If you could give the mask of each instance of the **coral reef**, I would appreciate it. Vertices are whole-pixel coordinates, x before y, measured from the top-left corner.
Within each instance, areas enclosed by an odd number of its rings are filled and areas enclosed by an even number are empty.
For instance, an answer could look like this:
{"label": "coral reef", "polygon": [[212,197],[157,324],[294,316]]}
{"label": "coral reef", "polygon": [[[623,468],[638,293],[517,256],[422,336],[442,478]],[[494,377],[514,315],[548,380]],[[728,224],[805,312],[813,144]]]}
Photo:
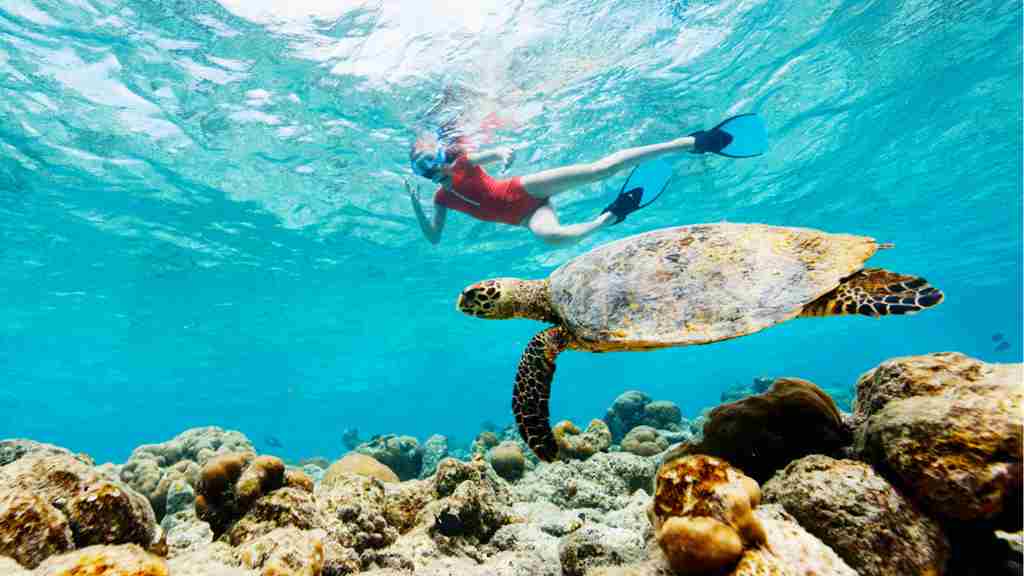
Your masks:
{"label": "coral reef", "polygon": [[867,576],[893,574],[942,574],[949,555],[949,545],[938,523],[924,515],[867,464],[850,460],[838,460],[814,454],[791,463],[762,487],[765,501],[780,504],[807,530],[829,546],[860,574]]}
{"label": "coral reef", "polygon": [[839,455],[842,448],[852,442],[852,435],[830,397],[809,381],[793,378],[777,378],[768,392],[716,407],[709,413],[704,424],[704,435],[700,443],[687,447],[689,453],[713,455],[724,459],[759,482],[767,481],[773,473],[792,461],[810,454]]}
{"label": "coral reef", "polygon": [[644,425],[640,425],[630,430],[622,440],[621,447],[624,451],[641,456],[652,456],[660,453],[669,448],[669,442],[665,438],[661,436],[655,428]]}
{"label": "coral reef", "polygon": [[377,437],[370,441],[357,446],[354,451],[372,457],[395,472],[402,481],[418,478],[422,467],[423,451],[416,438],[409,436],[398,436],[391,434]]}
{"label": "coral reef", "polygon": [[[669,437],[690,435],[676,406],[634,393],[621,396],[614,409],[616,426],[622,426],[621,451],[611,445],[611,426],[596,420],[585,433],[565,422],[556,428],[561,451],[578,459],[536,465],[511,429],[492,430],[478,436],[468,462],[445,456],[447,440],[435,435],[421,448],[411,437],[383,436],[361,446],[402,465],[405,478],[360,450],[325,468],[310,461],[296,469],[273,457],[197,446],[203,433],[180,435],[188,450],[158,460],[152,447],[135,450],[131,464],[94,466],[89,457],[27,440],[0,441],[0,573],[16,576],[59,574],[217,576],[323,575],[419,576],[664,576],[693,573],[739,576],[809,574],[1017,574],[1024,558],[1019,514],[1021,411],[1023,366],[989,365],[954,353],[890,360],[862,377],[856,415],[856,444],[828,396],[807,381],[775,380],[768,390],[707,413],[704,440],[669,447]],[[148,498],[121,482],[120,477],[140,481],[163,508],[159,527]],[[807,450],[858,455],[865,462],[803,453]],[[707,448],[730,454],[733,462],[695,451]],[[751,475],[770,475],[763,492]]]}
{"label": "coral reef", "polygon": [[332,464],[323,475],[320,483],[330,485],[340,477],[346,474],[353,474],[365,476],[385,482],[400,482],[399,477],[387,466],[381,463],[372,457],[358,452],[351,452]]}
{"label": "coral reef", "polygon": [[607,451],[611,444],[612,435],[604,421],[595,418],[590,423],[586,431],[582,432],[571,422],[567,420],[561,422],[554,427],[552,431],[559,448],[559,459],[571,459],[584,460],[600,452]]}

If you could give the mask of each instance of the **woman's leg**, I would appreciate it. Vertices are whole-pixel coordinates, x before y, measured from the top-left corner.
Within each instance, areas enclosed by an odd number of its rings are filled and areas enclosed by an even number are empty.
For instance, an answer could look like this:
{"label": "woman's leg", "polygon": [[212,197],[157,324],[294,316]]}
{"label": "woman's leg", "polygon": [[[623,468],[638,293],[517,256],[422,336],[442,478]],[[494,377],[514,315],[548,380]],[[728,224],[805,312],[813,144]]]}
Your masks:
{"label": "woman's leg", "polygon": [[610,213],[603,213],[593,220],[589,222],[570,225],[564,225],[560,224],[556,213],[548,203],[537,208],[526,220],[525,225],[538,237],[548,244],[559,245],[573,243],[614,221],[614,215]]}
{"label": "woman's leg", "polygon": [[688,136],[667,142],[622,150],[589,164],[579,164],[547,170],[521,177],[521,182],[528,194],[538,198],[547,198],[574,187],[602,180],[620,171],[652,158],[669,153],[691,150],[694,144],[694,138]]}

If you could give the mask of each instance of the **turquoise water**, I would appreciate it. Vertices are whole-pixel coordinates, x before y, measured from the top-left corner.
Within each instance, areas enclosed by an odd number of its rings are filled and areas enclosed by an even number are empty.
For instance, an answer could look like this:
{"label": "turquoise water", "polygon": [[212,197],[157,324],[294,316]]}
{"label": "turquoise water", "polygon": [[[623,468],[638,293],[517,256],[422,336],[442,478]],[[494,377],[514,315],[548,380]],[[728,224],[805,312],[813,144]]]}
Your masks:
{"label": "turquoise water", "polygon": [[[540,277],[599,243],[664,226],[723,220],[772,223],[870,235],[898,246],[873,258],[872,264],[923,276],[948,294],[942,306],[910,318],[801,320],[713,346],[602,355],[569,352],[561,357],[552,400],[553,420],[597,418],[627,388],[677,402],[689,417],[716,403],[723,388],[763,375],[804,377],[824,386],[851,386],[859,375],[891,356],[953,350],[1000,363],[1022,360],[1021,7],[1017,1],[960,1],[484,1],[446,12],[443,2],[0,0],[0,437],[25,436],[122,462],[136,444],[164,441],[187,427],[212,424],[244,431],[262,449],[292,458],[342,453],[341,432],[443,434],[468,442],[485,421],[509,424],[512,381],[520,352],[540,324],[528,321],[487,322],[457,314],[453,301],[465,284],[492,276]],[[446,87],[458,94],[444,109],[474,124],[494,114],[506,121],[492,142],[520,146],[515,174],[595,159],[618,148],[668,140],[748,109],[767,118],[772,144],[766,157],[742,161],[686,155],[669,157],[678,179],[659,202],[573,248],[549,249],[521,229],[450,215],[439,247],[424,241],[402,188],[410,139]],[[619,178],[558,196],[555,204],[565,222],[593,217],[618,190]],[[284,447],[265,446],[271,435]]]}

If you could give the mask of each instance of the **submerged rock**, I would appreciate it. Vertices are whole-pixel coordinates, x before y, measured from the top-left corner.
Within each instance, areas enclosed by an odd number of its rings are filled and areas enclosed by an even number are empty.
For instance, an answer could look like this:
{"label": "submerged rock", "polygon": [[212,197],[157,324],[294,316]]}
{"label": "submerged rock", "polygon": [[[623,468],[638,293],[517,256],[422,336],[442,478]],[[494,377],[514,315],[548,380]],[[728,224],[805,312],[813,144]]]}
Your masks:
{"label": "submerged rock", "polygon": [[630,563],[642,560],[646,555],[645,539],[638,533],[622,528],[606,526],[601,524],[587,524],[563,538],[559,546],[559,557],[563,574],[567,576],[585,576],[590,568]]}
{"label": "submerged rock", "polygon": [[626,434],[635,427],[643,423],[645,414],[644,409],[651,401],[650,397],[640,391],[630,390],[619,395],[608,409],[605,418],[614,442],[619,443]]}
{"label": "submerged rock", "polygon": [[98,544],[121,544],[132,543],[155,549],[162,545],[158,541],[160,532],[148,500],[127,486],[96,471],[92,466],[69,454],[45,450],[27,454],[0,468],[0,514],[7,520],[0,524],[0,547],[4,554],[14,554],[28,565],[38,563],[51,554],[68,549],[67,528],[75,548],[81,548]]}
{"label": "submerged rock", "polygon": [[73,550],[75,545],[67,518],[64,514],[48,502],[31,491],[18,488],[0,488],[0,556],[7,556],[16,560],[25,567],[34,568],[48,557]]}
{"label": "submerged rock", "polygon": [[949,554],[949,545],[938,523],[923,514],[868,465],[853,460],[836,460],[825,456],[813,455],[791,463],[763,486],[765,501],[780,504],[807,530],[829,546],[860,574],[867,576],[896,574],[943,574]]}
{"label": "submerged rock", "polygon": [[999,527],[1012,530],[1021,529],[1022,460],[1022,430],[1024,426],[1024,364],[988,364],[955,352],[891,359],[860,377],[854,417],[859,424],[855,449],[861,457],[875,466],[939,518],[960,521],[991,520]]}
{"label": "submerged rock", "polygon": [[513,497],[519,502],[548,501],[559,507],[572,509],[589,508],[607,512],[625,507],[628,503],[631,495],[638,490],[649,490],[657,467],[653,460],[622,452],[612,453],[600,453],[585,461],[557,462],[541,466],[529,472],[518,482],[511,486]]}
{"label": "submerged rock", "polygon": [[713,455],[724,459],[759,482],[767,481],[773,473],[792,461],[810,454],[839,455],[840,451],[852,441],[852,435],[831,398],[811,382],[794,378],[781,378],[776,380],[768,392],[719,406],[710,411],[705,422],[703,439],[697,444],[688,447],[689,453]]}

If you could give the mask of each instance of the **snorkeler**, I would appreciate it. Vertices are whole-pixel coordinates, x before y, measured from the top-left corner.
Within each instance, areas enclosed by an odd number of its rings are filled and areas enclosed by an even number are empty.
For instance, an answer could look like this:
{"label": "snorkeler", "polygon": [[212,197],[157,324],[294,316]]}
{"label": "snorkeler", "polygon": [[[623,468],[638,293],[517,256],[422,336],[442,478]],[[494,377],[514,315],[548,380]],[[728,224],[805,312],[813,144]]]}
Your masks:
{"label": "snorkeler", "polygon": [[766,139],[763,121],[755,114],[743,114],[729,119],[709,130],[703,130],[666,142],[622,150],[591,163],[567,166],[501,180],[494,179],[483,168],[484,164],[500,163],[504,173],[514,161],[514,149],[505,147],[486,152],[468,151],[459,140],[446,146],[444,137],[420,136],[410,149],[410,159],[413,172],[440,185],[434,196],[433,219],[428,219],[421,205],[418,186],[405,185],[423,234],[433,244],[439,243],[449,207],[482,220],[524,226],[545,242],[556,245],[575,242],[600,229],[623,221],[627,215],[646,205],[642,203],[644,191],[640,188],[623,189],[615,200],[596,218],[588,222],[567,225],[561,224],[549,198],[578,186],[603,180],[622,170],[662,155],[677,152],[705,153],[710,152],[729,157],[746,157],[760,155],[764,150]]}

